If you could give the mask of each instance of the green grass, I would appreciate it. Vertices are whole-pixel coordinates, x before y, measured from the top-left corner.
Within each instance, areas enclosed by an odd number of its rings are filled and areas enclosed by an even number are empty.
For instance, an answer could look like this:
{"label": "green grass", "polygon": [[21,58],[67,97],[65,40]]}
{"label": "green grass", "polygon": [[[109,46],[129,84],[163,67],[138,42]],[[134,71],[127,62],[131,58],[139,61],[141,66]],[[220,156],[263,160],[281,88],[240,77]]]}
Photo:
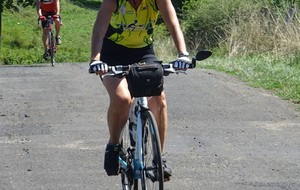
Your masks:
{"label": "green grass", "polygon": [[100,0],[68,0],[72,3],[81,7],[86,8],[97,10],[98,10],[99,6],[99,4]]}
{"label": "green grass", "polygon": [[220,58],[214,57],[207,60],[201,64],[201,67],[221,71],[237,77],[241,79],[242,81],[247,82],[250,86],[258,88],[263,88],[271,91],[275,94],[283,99],[290,101],[297,104],[300,104],[300,64],[299,66],[300,57],[286,58],[276,59],[268,57],[257,56],[255,57],[224,58]]}
{"label": "green grass", "polygon": [[[37,24],[37,15],[34,7],[28,7],[26,8],[22,8],[20,13],[13,12],[5,10],[3,16],[3,21],[1,43],[0,63],[9,65],[12,64],[26,64],[43,63],[45,62],[42,57],[43,51],[42,43],[41,39],[42,31],[41,27]],[[73,0],[74,4],[66,0],[61,2],[61,15],[63,24],[60,35],[61,35],[63,43],[61,46],[58,46],[58,51],[56,57],[56,62],[84,62],[89,60],[90,54],[90,41],[93,24],[101,1],[98,1],[98,6],[96,1],[84,1],[81,4],[79,0]],[[79,2],[81,6],[78,6]]]}

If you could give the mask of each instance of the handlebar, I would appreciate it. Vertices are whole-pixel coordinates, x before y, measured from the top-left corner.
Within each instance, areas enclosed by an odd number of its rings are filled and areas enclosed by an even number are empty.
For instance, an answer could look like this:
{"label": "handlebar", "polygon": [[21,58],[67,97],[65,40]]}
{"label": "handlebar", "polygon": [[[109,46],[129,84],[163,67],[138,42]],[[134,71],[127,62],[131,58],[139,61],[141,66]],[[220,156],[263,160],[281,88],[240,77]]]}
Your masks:
{"label": "handlebar", "polygon": [[[131,65],[117,65],[115,66],[108,66],[108,72],[101,76],[122,76],[127,75],[131,67]],[[164,76],[166,76],[170,74],[170,73],[174,73],[178,74],[181,73],[185,73],[186,75],[186,71],[184,70],[177,70],[173,67],[173,63],[171,62],[169,63],[160,63],[162,67],[164,72]],[[100,70],[99,68],[102,63],[103,65],[103,63],[99,61],[99,64],[95,64],[89,69],[89,73],[91,74],[95,73],[95,70]],[[190,69],[195,68],[195,65],[191,63],[188,68]]]}
{"label": "handlebar", "polygon": [[52,24],[55,19],[59,18],[59,15],[49,15],[47,16],[42,16],[38,17],[38,24],[39,26],[41,21],[46,21],[51,24]]}
{"label": "handlebar", "polygon": [[[131,65],[118,65],[116,66],[108,66],[108,72],[101,76],[123,76],[127,74],[130,69]],[[196,61],[201,61],[206,59],[212,55],[212,52],[208,50],[204,49],[202,49],[196,54],[194,58],[192,58],[192,62],[189,65],[188,69],[192,69],[196,67]],[[186,74],[186,70],[176,70],[173,66],[174,62],[166,63],[158,62],[161,64],[164,71],[164,76],[166,76],[170,74],[171,73],[175,73],[177,74],[182,73]],[[90,66],[89,71],[90,74],[92,74],[96,72],[98,70],[100,70],[100,68],[103,63],[104,62],[98,61],[100,62],[92,65],[94,66]]]}
{"label": "handlebar", "polygon": [[47,16],[42,16],[38,17],[38,20],[41,21],[51,20],[59,18],[59,16],[55,15],[49,15]]}

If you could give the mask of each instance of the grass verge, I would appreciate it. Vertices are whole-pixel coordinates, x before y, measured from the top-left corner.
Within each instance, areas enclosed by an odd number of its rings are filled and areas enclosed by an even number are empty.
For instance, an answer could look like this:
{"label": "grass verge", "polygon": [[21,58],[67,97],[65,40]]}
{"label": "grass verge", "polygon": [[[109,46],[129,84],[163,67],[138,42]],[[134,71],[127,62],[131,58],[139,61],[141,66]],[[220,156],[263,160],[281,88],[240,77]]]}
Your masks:
{"label": "grass verge", "polygon": [[300,57],[298,56],[287,58],[275,59],[270,57],[256,56],[257,57],[222,58],[218,58],[214,57],[203,62],[201,65],[202,68],[212,69],[227,73],[231,75],[235,76],[248,84],[253,87],[259,88],[263,88],[271,91],[276,95],[282,98],[282,99],[290,101],[296,104],[300,104],[300,63],[299,65]]}

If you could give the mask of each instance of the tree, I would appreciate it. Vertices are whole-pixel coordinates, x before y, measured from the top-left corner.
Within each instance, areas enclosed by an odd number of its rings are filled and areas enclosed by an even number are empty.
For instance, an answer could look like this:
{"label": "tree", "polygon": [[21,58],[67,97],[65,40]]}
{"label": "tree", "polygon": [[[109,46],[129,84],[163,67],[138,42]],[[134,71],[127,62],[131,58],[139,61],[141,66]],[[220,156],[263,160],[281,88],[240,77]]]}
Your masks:
{"label": "tree", "polygon": [[0,38],[1,40],[2,32],[2,14],[4,10],[4,8],[13,10],[18,11],[19,11],[18,5],[19,6],[20,6],[24,7],[32,5],[32,7],[35,3],[35,0],[0,0]]}

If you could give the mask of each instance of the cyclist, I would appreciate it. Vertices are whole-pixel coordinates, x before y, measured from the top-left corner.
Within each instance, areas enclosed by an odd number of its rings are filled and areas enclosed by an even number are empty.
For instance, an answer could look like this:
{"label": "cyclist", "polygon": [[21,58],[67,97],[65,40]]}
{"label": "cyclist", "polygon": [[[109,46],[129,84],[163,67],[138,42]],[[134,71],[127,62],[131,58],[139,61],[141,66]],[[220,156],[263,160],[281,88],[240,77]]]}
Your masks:
{"label": "cyclist", "polygon": [[43,33],[42,38],[44,48],[45,52],[43,56],[45,60],[46,59],[47,60],[49,55],[48,39],[48,33],[47,26],[46,17],[50,15],[53,16],[55,24],[55,29],[56,31],[55,36],[56,40],[56,44],[59,45],[63,42],[61,42],[61,38],[59,35],[60,29],[62,25],[60,14],[60,1],[58,0],[37,0],[36,3],[36,8],[39,18],[42,22]]}
{"label": "cyclist", "polygon": [[[175,62],[174,66],[178,69],[186,69],[187,65],[190,61],[183,35],[175,10],[170,0],[103,0],[94,24],[92,36],[91,57],[90,65],[101,62],[100,69],[96,74],[101,75],[107,72],[108,65],[126,65],[138,62],[153,62],[158,60],[154,52],[153,45],[153,30],[159,14],[160,13],[173,39],[178,52],[178,57]],[[114,77],[104,77],[103,83],[110,97],[110,103],[107,115],[107,119],[110,137],[106,146],[104,165],[107,175],[118,175],[119,166],[118,161],[118,157],[120,149],[119,140],[121,131],[127,120],[130,108],[131,98],[126,79]],[[164,147],[167,130],[167,105],[164,90],[160,96],[151,97],[149,100],[149,107],[153,113],[157,122],[159,131],[162,153]],[[169,179],[172,173],[171,169],[167,167],[165,159],[163,157],[164,169],[164,176],[166,181]]]}

